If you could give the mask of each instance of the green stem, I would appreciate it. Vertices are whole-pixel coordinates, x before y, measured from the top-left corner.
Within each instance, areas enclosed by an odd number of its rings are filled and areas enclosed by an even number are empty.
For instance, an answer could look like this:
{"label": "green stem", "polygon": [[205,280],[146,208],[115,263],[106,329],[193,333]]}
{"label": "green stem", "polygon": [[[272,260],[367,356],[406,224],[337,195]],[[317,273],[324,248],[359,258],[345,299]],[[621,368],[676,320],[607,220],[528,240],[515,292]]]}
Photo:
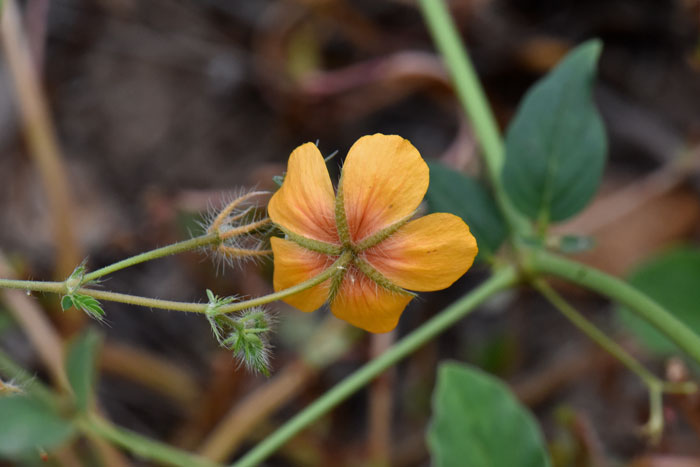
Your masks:
{"label": "green stem", "polygon": [[64,282],[35,281],[4,279],[0,279],[0,288],[17,289],[27,290],[27,292],[32,291],[41,292],[56,293],[61,294],[67,291],[66,286]]}
{"label": "green stem", "polygon": [[555,307],[580,330],[601,347],[616,358],[630,370],[640,377],[650,390],[654,387],[662,387],[663,381],[652,373],[622,347],[606,335],[592,323],[581,314],[543,280],[535,280],[532,285]]}
{"label": "green stem", "polygon": [[166,246],[139,254],[102,268],[87,274],[83,277],[83,282],[87,283],[114,272],[141,263],[163,257],[180,253],[216,243],[220,241],[217,233],[210,233]]}
{"label": "green stem", "polygon": [[623,281],[598,270],[542,250],[532,254],[529,265],[535,273],[546,273],[561,277],[595,291],[612,299],[624,305],[651,324],[675,343],[698,363],[700,363],[700,337],[674,316],[657,303],[634,287]]}
{"label": "green stem", "polygon": [[652,444],[657,444],[660,439],[663,432],[664,425],[663,408],[663,383],[659,384],[648,386],[649,394],[649,408],[650,412],[648,421],[642,429],[650,437]]}
{"label": "green stem", "polygon": [[[338,268],[344,266],[349,262],[351,253],[347,252],[340,257],[336,262],[320,274],[308,280],[286,289],[270,294],[245,301],[232,303],[217,308],[213,315],[229,313],[246,309],[265,304],[282,299],[308,289],[327,280],[337,272]],[[209,305],[205,303],[193,303],[156,299],[81,287],[74,292],[101,300],[117,302],[139,306],[185,312],[202,313],[209,311]],[[0,279],[0,287],[62,294],[68,293],[64,282],[49,282]]]}
{"label": "green stem", "polygon": [[265,439],[233,465],[237,467],[256,466],[280,447],[302,429],[315,421],[387,369],[409,355],[472,311],[490,297],[516,283],[518,275],[514,268],[507,267],[498,271],[488,280],[464,297],[438,314],[420,327],[402,339],[380,356],[370,361],[335,386]]}
{"label": "green stem", "polygon": [[533,280],[533,286],[544,296],[567,318],[586,335],[621,362],[644,382],[649,392],[650,410],[649,418],[643,429],[645,433],[649,435],[653,443],[659,442],[664,427],[663,406],[663,392],[682,394],[688,394],[696,391],[696,384],[687,382],[666,382],[652,373],[622,347],[602,332],[582,315],[544,281],[540,279]]}
{"label": "green stem", "polygon": [[329,279],[349,263],[352,258],[351,252],[345,252],[329,267],[317,276],[289,288],[261,297],[242,302],[238,302],[217,308],[215,314],[223,314],[238,311],[245,309],[279,300],[308,289],[324,282]]}
{"label": "green stem", "polygon": [[481,146],[489,177],[499,206],[514,230],[521,233],[527,233],[530,229],[529,224],[515,209],[505,193],[501,180],[501,173],[505,158],[505,152],[498,126],[478,77],[452,18],[442,0],[418,0],[423,15],[436,47],[441,54],[450,73],[455,91],[462,106],[470,121],[477,139]]}
{"label": "green stem", "polygon": [[147,438],[139,434],[117,426],[95,414],[90,414],[86,417],[79,419],[77,423],[81,431],[95,434],[125,449],[140,458],[168,465],[183,467],[212,467],[220,465],[195,455]]}

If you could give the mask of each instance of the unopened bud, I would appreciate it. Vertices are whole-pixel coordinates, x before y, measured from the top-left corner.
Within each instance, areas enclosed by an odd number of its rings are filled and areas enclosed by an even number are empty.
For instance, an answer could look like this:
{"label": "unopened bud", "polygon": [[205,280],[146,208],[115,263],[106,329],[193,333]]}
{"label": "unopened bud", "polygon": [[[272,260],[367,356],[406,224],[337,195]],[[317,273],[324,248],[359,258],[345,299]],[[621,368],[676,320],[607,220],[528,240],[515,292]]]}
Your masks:
{"label": "unopened bud", "polygon": [[270,314],[260,307],[255,307],[241,311],[238,315],[226,314],[219,312],[220,308],[235,301],[235,297],[221,298],[214,295],[211,291],[206,291],[210,302],[206,314],[214,335],[220,346],[232,351],[241,364],[245,365],[250,370],[262,373],[269,377],[269,352],[270,346],[267,336],[271,328],[273,320]]}
{"label": "unopened bud", "polygon": [[203,226],[208,233],[217,235],[219,242],[215,249],[216,257],[223,263],[228,264],[232,262],[260,258],[272,254],[269,249],[264,248],[265,240],[269,233],[271,226],[270,218],[265,217],[259,218],[257,206],[250,203],[252,198],[269,194],[265,192],[260,192],[256,191],[237,196],[221,208],[210,213],[207,220]]}

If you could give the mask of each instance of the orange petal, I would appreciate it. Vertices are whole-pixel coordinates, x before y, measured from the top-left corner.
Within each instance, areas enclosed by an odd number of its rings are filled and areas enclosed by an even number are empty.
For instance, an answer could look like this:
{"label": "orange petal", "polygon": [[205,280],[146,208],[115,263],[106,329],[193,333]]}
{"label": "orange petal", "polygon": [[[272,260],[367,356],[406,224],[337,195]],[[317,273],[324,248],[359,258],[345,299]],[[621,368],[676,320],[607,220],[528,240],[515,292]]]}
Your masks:
{"label": "orange petal", "polygon": [[[271,241],[274,258],[274,265],[273,284],[276,292],[298,284],[319,274],[333,264],[334,258],[305,249],[292,242],[274,236]],[[325,303],[329,295],[330,279],[316,286],[283,299],[288,304],[302,311],[309,312],[316,310]]]}
{"label": "orange petal", "polygon": [[382,333],[392,331],[396,326],[400,316],[412,297],[387,290],[372,281],[353,267],[350,267],[331,306],[331,310],[335,316],[355,326],[374,333]]}
{"label": "orange petal", "polygon": [[282,186],[272,197],[268,205],[269,215],[273,222],[297,234],[313,239],[330,243],[339,243],[335,222],[334,209],[335,198],[332,184],[323,157],[314,143],[306,143],[293,151],[289,159],[287,172]]}
{"label": "orange petal", "polygon": [[402,219],[414,212],[422,200],[427,190],[429,182],[429,170],[416,148],[407,140],[395,135],[377,134],[360,138],[350,149],[342,170],[342,186],[345,210],[352,240],[357,242]]}
{"label": "orange petal", "polygon": [[396,285],[409,290],[422,291],[440,290],[449,286],[465,273],[471,266],[478,251],[475,239],[462,219],[454,215],[445,213],[435,213],[409,222],[394,234],[379,244],[364,251],[364,259]]}

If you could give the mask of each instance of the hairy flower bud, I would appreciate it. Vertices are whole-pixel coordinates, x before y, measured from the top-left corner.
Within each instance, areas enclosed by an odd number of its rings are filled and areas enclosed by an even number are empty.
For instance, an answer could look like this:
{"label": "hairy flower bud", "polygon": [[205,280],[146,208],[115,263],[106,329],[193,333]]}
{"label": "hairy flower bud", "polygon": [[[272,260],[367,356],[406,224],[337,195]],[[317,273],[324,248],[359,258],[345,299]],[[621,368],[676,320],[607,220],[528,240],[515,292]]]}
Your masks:
{"label": "hairy flower bud", "polygon": [[221,307],[236,301],[235,297],[220,298],[215,295],[208,289],[209,306],[206,315],[219,346],[232,351],[241,364],[245,365],[249,370],[259,372],[269,376],[269,367],[270,345],[268,341],[268,336],[274,320],[271,314],[261,307],[255,307],[246,309],[235,315],[219,313],[218,311]]}
{"label": "hairy flower bud", "polygon": [[272,251],[265,248],[271,225],[269,218],[260,216],[258,206],[250,202],[254,198],[269,194],[268,192],[254,191],[234,196],[224,204],[221,208],[211,211],[202,225],[207,233],[217,235],[219,241],[214,249],[215,257],[219,260],[221,265],[231,265],[235,262],[258,259],[270,255]]}

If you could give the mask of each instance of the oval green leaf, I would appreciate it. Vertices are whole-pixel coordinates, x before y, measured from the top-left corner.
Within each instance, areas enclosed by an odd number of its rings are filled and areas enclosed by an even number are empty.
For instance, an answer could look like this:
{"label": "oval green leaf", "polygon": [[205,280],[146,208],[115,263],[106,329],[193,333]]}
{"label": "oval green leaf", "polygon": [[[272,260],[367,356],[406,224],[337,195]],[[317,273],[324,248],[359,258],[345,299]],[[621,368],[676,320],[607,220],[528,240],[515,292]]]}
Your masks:
{"label": "oval green leaf", "polygon": [[531,219],[540,222],[562,221],[579,212],[589,202],[599,185],[606,157],[607,145],[603,122],[592,100],[591,92],[598,58],[602,47],[600,41],[594,40],[585,43],[572,51],[546,76],[540,80],[529,90],[520,106],[506,134],[506,159],[503,170],[503,184],[508,195],[517,208]]}
{"label": "oval green leaf", "polygon": [[522,467],[547,467],[551,465],[539,428],[533,417],[515,398],[508,388],[497,379],[477,369],[456,363],[449,363],[440,365],[437,385],[433,398],[433,415],[428,433],[428,443],[434,466]]}
{"label": "oval green leaf", "polygon": [[488,258],[496,252],[507,236],[507,227],[492,195],[481,183],[463,174],[436,162],[429,162],[430,172],[430,184],[426,197],[431,211],[452,213],[460,217],[466,222],[477,241],[479,250],[478,259]]}
{"label": "oval green leaf", "polygon": [[[637,268],[629,277],[629,282],[656,301],[696,333],[700,334],[700,249],[685,247],[678,247],[654,258]],[[638,338],[650,350],[661,355],[682,354],[681,350],[670,340],[645,321],[629,310],[623,307],[618,307],[618,316],[623,326]]]}
{"label": "oval green leaf", "polygon": [[68,352],[66,363],[66,367],[67,375],[75,397],[76,406],[80,411],[85,411],[89,408],[93,395],[93,390],[96,378],[96,359],[100,341],[99,336],[93,330],[89,330],[77,338],[71,345]]}
{"label": "oval green leaf", "polygon": [[14,458],[27,453],[35,452],[40,447],[46,449],[56,446],[66,441],[74,432],[74,428],[70,421],[62,419],[52,408],[30,397],[24,395],[0,397],[0,456],[7,458]]}

